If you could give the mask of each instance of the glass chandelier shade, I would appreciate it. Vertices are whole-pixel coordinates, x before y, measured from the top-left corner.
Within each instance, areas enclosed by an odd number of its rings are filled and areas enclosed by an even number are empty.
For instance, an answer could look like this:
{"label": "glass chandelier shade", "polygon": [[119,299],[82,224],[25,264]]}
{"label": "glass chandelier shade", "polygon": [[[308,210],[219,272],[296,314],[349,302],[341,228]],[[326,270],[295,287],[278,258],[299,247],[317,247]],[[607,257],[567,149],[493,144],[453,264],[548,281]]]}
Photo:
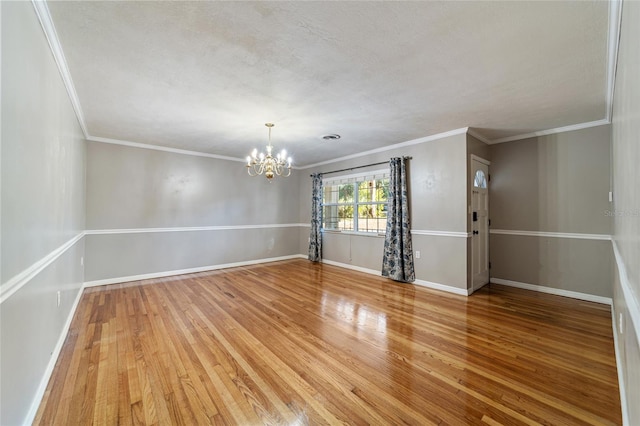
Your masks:
{"label": "glass chandelier shade", "polygon": [[271,144],[271,130],[274,125],[273,123],[266,123],[265,125],[269,130],[269,135],[268,144],[266,148],[266,155],[261,151],[258,155],[258,150],[254,149],[250,156],[247,157],[247,165],[246,165],[248,173],[251,176],[264,175],[270,182],[275,176],[288,177],[291,173],[292,161],[291,157],[287,157],[284,149],[274,157],[272,154],[273,148]]}

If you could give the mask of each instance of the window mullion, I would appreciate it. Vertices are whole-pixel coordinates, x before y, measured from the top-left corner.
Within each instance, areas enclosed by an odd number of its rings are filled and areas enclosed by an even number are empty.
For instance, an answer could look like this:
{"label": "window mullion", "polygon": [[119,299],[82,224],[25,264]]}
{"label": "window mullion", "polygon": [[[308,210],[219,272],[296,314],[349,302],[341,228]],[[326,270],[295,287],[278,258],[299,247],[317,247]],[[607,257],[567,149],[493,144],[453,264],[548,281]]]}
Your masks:
{"label": "window mullion", "polygon": [[354,187],[354,211],[353,215],[354,219],[354,224],[353,229],[356,233],[358,230],[358,215],[359,217],[358,210],[358,202],[359,198],[358,187],[357,181],[353,183]]}

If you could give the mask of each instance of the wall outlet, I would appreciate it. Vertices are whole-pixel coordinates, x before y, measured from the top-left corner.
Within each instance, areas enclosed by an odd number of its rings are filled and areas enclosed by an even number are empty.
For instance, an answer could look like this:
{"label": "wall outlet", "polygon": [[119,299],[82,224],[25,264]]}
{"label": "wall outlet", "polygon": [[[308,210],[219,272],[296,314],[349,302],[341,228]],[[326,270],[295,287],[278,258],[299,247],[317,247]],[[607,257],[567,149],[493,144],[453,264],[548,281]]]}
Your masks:
{"label": "wall outlet", "polygon": [[619,313],[619,334],[623,334],[624,332],[624,325],[623,314],[621,313]]}
{"label": "wall outlet", "polygon": [[59,291],[57,291],[57,307],[59,307],[61,303],[61,292]]}
{"label": "wall outlet", "polygon": [[421,252],[419,251],[415,251],[415,258],[418,259],[421,257]]}
{"label": "wall outlet", "polygon": [[84,258],[85,257],[81,256],[80,261],[80,265],[83,266],[84,266]]}

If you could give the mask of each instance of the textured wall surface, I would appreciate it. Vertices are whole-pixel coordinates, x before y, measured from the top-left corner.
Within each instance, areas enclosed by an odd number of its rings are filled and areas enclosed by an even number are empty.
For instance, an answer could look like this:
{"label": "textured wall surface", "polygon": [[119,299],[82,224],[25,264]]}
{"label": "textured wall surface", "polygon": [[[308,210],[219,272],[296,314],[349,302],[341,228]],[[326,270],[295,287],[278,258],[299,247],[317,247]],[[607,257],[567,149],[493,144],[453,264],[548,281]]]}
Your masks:
{"label": "textured wall surface", "polygon": [[[14,278],[80,234],[84,228],[84,201],[85,147],[83,137],[68,96],[31,2],[1,2],[2,79],[1,226],[2,237],[1,244],[2,286],[16,282]],[[83,253],[83,241],[79,240],[36,275],[21,281],[22,287],[1,303],[0,310],[1,359],[0,370],[1,378],[0,425],[22,424],[27,417],[57,343],[83,282],[83,269],[79,261]],[[60,294],[60,305],[56,304],[58,290]]]}
{"label": "textured wall surface", "polygon": [[618,338],[624,382],[626,389],[630,425],[640,424],[640,377],[640,288],[640,145],[639,141],[640,127],[640,53],[638,42],[640,38],[640,3],[626,0],[623,4],[620,45],[617,68],[612,127],[614,201],[614,242],[618,250],[614,305],[618,327],[622,326],[622,330],[618,329]]}

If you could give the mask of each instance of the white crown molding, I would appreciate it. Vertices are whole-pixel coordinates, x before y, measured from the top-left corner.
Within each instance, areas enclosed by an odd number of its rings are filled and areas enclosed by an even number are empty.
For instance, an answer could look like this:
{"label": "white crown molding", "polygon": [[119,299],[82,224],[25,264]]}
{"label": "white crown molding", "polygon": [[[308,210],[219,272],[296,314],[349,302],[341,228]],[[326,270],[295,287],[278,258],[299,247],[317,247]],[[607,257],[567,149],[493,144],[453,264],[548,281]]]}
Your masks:
{"label": "white crown molding", "polygon": [[[622,0],[609,0],[608,22],[607,52],[606,95],[606,105],[605,118],[595,121],[579,123],[572,125],[540,131],[491,140],[485,143],[494,144],[508,142],[535,137],[543,136],[610,124],[612,120],[613,110],[613,102],[615,86],[617,59],[618,55],[622,13]],[[470,132],[475,137],[480,138]]]}
{"label": "white crown molding", "polygon": [[89,136],[85,139],[89,141],[125,146],[143,149],[153,150],[185,155],[204,157],[212,158],[231,161],[241,162],[245,163],[246,159],[239,158],[219,155],[195,151],[186,150],[155,145],[146,144],[102,137]]}
{"label": "white crown molding", "polygon": [[63,345],[66,339],[73,318],[83,294],[84,287],[80,286],[78,293],[71,308],[53,351],[39,384],[24,423],[26,425],[33,424],[35,418],[48,384],[52,375]]}
{"label": "white crown molding", "polygon": [[286,224],[274,224],[252,225],[234,225],[212,226],[188,227],[145,228],[113,229],[100,229],[86,230],[84,235],[124,234],[145,233],[185,232],[204,231],[241,230],[252,229],[286,228],[299,227],[310,227],[310,224],[294,223],[290,223]]}
{"label": "white crown molding", "polygon": [[489,282],[493,283],[529,290],[566,297],[592,302],[604,304],[611,306],[612,304],[612,299],[606,297],[577,292],[549,287],[542,285],[538,285],[525,283],[509,280],[499,278],[491,277]]}
{"label": "white crown molding", "polygon": [[489,234],[504,235],[529,236],[538,237],[564,238],[573,239],[599,240],[603,240],[607,241],[611,240],[611,235],[605,234],[568,233],[554,232],[527,231],[514,230],[491,229]]}
{"label": "white crown molding", "polygon": [[0,304],[4,302],[43,270],[57,259],[83,237],[85,233],[82,232],[77,235],[48,254],[47,255],[16,275],[0,286]]}
{"label": "white crown molding", "polygon": [[515,141],[530,138],[543,136],[584,129],[594,127],[610,124],[609,120],[605,118],[600,120],[575,124],[557,128],[550,129],[517,135],[492,140],[488,144],[495,144]]}
{"label": "white crown molding", "polygon": [[622,14],[622,0],[609,0],[609,24],[608,31],[607,54],[607,88],[606,111],[606,120],[611,123],[613,115],[613,101],[615,89],[615,85],[617,61],[619,46],[620,33]]}
{"label": "white crown molding", "polygon": [[71,77],[63,50],[58,38],[46,1],[42,0],[32,0],[33,6],[51,50],[70,100],[80,126],[85,137],[88,138],[89,136],[81,106],[74,84]]}
{"label": "white crown molding", "polygon": [[485,137],[475,130],[469,127],[467,131],[467,135],[468,134],[485,143],[486,144],[491,144],[491,141]]}
{"label": "white crown molding", "polygon": [[111,278],[91,281],[84,283],[84,288],[107,285],[166,277],[180,275],[203,272],[236,267],[253,265],[300,258],[306,259],[307,256],[300,254],[295,254],[270,258],[266,258],[247,261],[236,262],[177,270],[163,271],[161,272]]}
{"label": "white crown molding", "polygon": [[307,169],[338,162],[361,157],[394,149],[415,145],[432,141],[456,135],[465,134],[469,131],[467,127],[457,129],[424,137],[408,141],[382,147],[358,153],[313,164],[299,167],[299,169]]}
{"label": "white crown molding", "polygon": [[[523,134],[490,140],[472,128],[466,127],[367,151],[300,167],[292,167],[298,170],[311,168],[399,148],[427,142],[450,136],[466,133],[487,144],[495,144],[589,128],[611,123],[617,59],[619,47],[620,30],[622,13],[622,0],[610,0],[609,5],[609,16],[607,48],[607,67],[606,110],[604,119],[576,124]],[[57,65],[80,126],[86,139],[93,141],[168,152],[187,155],[206,157],[245,163],[245,159],[218,155],[195,151],[185,150],[107,138],[92,136],[88,133],[80,102],[68,68],[67,62],[56,32],[46,1],[42,0],[31,0]]]}
{"label": "white crown molding", "polygon": [[471,237],[472,234],[467,232],[448,231],[426,230],[413,229],[410,231],[412,235],[421,235],[434,236],[449,237],[466,238]]}

